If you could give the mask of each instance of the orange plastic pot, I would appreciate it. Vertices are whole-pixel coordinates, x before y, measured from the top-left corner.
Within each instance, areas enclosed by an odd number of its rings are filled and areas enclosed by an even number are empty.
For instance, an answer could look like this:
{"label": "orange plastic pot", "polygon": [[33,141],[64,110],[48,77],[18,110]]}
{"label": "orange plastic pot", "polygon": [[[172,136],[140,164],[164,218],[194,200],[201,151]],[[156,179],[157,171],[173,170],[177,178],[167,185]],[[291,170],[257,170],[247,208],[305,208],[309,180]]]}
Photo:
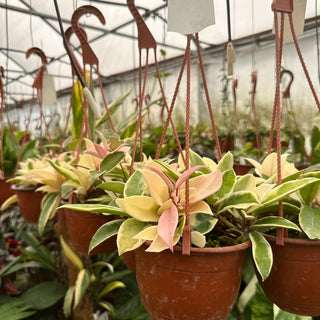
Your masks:
{"label": "orange plastic pot", "polygon": [[176,246],[173,254],[168,250],[158,253],[145,252],[147,247],[145,245],[135,250],[136,256],[136,273],[141,299],[150,317],[154,320],[221,320],[225,319],[231,311],[239,291],[243,263],[245,258],[246,249],[250,246],[250,241],[235,246],[220,248],[191,248],[191,256],[182,256],[181,247]]}
{"label": "orange plastic pot", "polygon": [[14,195],[14,191],[11,188],[11,183],[7,183],[6,180],[0,179],[0,206],[10,197],[13,195]]}
{"label": "orange plastic pot", "polygon": [[46,193],[40,192],[36,192],[35,189],[28,189],[20,188],[16,186],[13,186],[12,188],[17,196],[18,205],[20,209],[21,214],[27,222],[37,223],[41,212],[41,202],[45,194]]}
{"label": "orange plastic pot", "polygon": [[313,316],[313,317],[320,316],[320,240],[309,240],[293,239],[285,238],[285,246],[276,245],[276,237],[265,235],[272,248],[274,259],[273,266],[270,275],[263,283],[258,276],[261,285],[268,298],[282,309],[289,312],[300,315]]}
{"label": "orange plastic pot", "polygon": [[247,174],[250,170],[254,168],[252,165],[246,164],[234,163],[234,167],[233,165],[234,170],[237,175],[243,175]]}
{"label": "orange plastic pot", "polygon": [[[113,216],[107,216],[100,214],[84,212],[68,209],[64,209],[65,218],[65,222],[67,227],[71,242],[76,250],[82,253],[88,254],[89,246],[91,239],[97,230],[104,224],[114,219]],[[90,255],[101,253],[109,254],[117,249],[116,242],[116,236],[114,236],[100,244],[94,249],[90,253]]]}
{"label": "orange plastic pot", "polygon": [[135,272],[136,271],[135,260],[135,252],[133,251],[129,251],[122,254],[122,256],[123,258],[126,265],[127,265],[128,269]]}

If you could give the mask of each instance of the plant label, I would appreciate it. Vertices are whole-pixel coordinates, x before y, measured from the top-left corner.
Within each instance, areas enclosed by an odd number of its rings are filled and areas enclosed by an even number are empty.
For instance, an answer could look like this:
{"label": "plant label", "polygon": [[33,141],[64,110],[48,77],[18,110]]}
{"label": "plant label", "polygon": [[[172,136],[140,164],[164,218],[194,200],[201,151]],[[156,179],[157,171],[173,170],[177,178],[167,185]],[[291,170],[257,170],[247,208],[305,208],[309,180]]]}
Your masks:
{"label": "plant label", "polygon": [[[306,5],[307,0],[293,0],[293,6],[294,10],[292,14],[293,22],[294,29],[297,36],[297,37],[303,34],[304,28],[305,19]],[[284,25],[284,43],[292,42],[293,40],[289,20],[289,18],[287,14],[285,14]],[[278,13],[278,18],[279,24],[280,26],[281,13]],[[273,29],[273,34],[274,32],[274,27]]]}
{"label": "plant label", "polygon": [[168,0],[168,31],[175,32],[182,34],[193,34],[199,32],[205,28],[215,23],[214,13],[214,9],[213,0]]}
{"label": "plant label", "polygon": [[49,74],[47,70],[48,69],[45,69],[43,74],[42,91],[42,104],[45,106],[49,106],[56,102],[57,100],[56,92],[55,89],[54,84],[54,80]]}

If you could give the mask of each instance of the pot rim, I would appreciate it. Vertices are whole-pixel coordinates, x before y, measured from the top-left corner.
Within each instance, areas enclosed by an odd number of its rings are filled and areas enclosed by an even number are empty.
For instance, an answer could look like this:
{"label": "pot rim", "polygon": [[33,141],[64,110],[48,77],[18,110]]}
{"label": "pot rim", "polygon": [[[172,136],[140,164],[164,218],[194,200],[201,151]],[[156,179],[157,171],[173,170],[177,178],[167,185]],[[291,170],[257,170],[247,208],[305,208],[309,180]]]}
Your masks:
{"label": "pot rim", "polygon": [[[238,251],[245,250],[251,246],[251,242],[250,239],[249,239],[244,242],[236,245],[222,247],[206,248],[191,247],[190,249],[190,253],[198,254],[202,254],[223,253],[228,253]],[[174,249],[174,253],[178,252],[176,253],[182,252],[182,246],[177,245],[173,247]],[[151,241],[147,241],[142,245],[145,246],[151,243]],[[167,251],[172,252],[168,249],[161,251],[163,252]],[[156,252],[147,252],[150,253],[158,253]]]}
{"label": "pot rim", "polygon": [[11,187],[11,189],[17,191],[15,190],[20,191],[36,191],[37,188],[35,187],[22,187],[17,184],[13,184]]}
{"label": "pot rim", "polygon": [[[320,246],[320,239],[302,239],[288,238],[284,238],[284,243],[287,244],[297,245],[314,246],[312,245],[316,246],[316,245]],[[276,242],[276,236],[265,234],[263,232],[263,236],[268,240],[274,242]]]}

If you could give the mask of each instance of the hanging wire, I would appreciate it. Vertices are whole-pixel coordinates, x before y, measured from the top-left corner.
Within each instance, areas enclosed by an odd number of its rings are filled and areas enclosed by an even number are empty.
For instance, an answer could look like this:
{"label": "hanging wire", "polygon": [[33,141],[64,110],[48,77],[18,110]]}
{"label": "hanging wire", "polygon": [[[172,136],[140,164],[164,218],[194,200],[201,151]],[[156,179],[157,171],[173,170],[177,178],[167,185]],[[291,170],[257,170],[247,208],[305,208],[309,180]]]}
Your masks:
{"label": "hanging wire", "polygon": [[[5,97],[7,96],[8,92],[8,83],[9,79],[8,79],[9,61],[9,21],[8,12],[9,10],[7,8],[6,13],[6,69],[5,84],[6,82],[5,89]],[[6,8],[8,4],[7,5],[7,0],[6,1]]]}
{"label": "hanging wire", "polygon": [[251,16],[251,31],[252,37],[251,46],[251,50],[252,68],[252,72],[256,70],[255,52],[254,50],[255,46],[255,35],[254,37],[255,29],[255,24],[254,20],[255,16],[254,14],[255,10],[254,4],[254,0],[251,0],[251,9],[252,13]]}
{"label": "hanging wire", "polygon": [[231,26],[230,11],[230,4],[229,0],[226,0],[227,10],[227,16],[228,32],[228,42],[231,42],[232,41],[231,34]]}
{"label": "hanging wire", "polygon": [[33,19],[33,15],[31,11],[32,5],[32,0],[30,0],[29,4],[30,10],[30,15],[29,28],[31,39],[32,48],[33,47],[34,47],[33,29],[33,22],[32,24]]}

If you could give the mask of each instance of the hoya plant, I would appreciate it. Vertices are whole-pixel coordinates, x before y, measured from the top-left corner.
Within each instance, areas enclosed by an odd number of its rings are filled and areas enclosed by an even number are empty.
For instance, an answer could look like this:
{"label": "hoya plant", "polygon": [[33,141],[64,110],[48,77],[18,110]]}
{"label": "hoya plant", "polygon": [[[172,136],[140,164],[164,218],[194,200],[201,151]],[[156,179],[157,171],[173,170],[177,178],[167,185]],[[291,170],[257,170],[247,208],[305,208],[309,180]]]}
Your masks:
{"label": "hoya plant", "polygon": [[140,169],[136,170],[126,182],[122,193],[112,205],[66,205],[65,207],[83,211],[100,212],[104,214],[117,214],[121,217],[105,224],[98,230],[92,239],[89,250],[93,248],[111,236],[117,234],[117,243],[119,255],[134,250],[144,243],[149,243],[148,251],[157,252],[167,249],[174,250],[174,246],[182,243],[182,232],[185,225],[186,202],[185,197],[186,181],[189,180],[189,208],[192,239],[192,245],[199,247],[226,246],[244,242],[250,238],[252,245],[253,256],[258,269],[264,279],[269,275],[272,264],[272,253],[261,231],[283,227],[300,232],[300,228],[294,223],[277,215],[263,215],[262,213],[278,206],[279,201],[300,190],[317,182],[315,177],[302,177],[295,181],[289,180],[280,185],[273,180],[264,179],[250,174],[238,177],[233,170],[233,155],[229,152],[217,163],[208,158],[203,158],[194,152],[190,151],[190,169],[186,170],[181,156],[176,164],[167,159],[161,160],[149,160]]}
{"label": "hoya plant", "polygon": [[[69,202],[82,204],[91,203],[99,203],[101,202],[108,203],[113,200],[115,191],[123,189],[124,182],[128,176],[128,164],[130,163],[129,148],[124,141],[120,141],[116,136],[109,137],[109,142],[102,134],[100,137],[100,143],[96,143],[85,139],[85,149],[77,158],[76,155],[67,158],[60,158],[48,160],[52,171],[58,176],[62,177],[62,181],[57,190],[48,190],[48,196],[44,199],[38,225],[39,234],[43,232],[48,220],[53,217],[61,202],[65,203]],[[44,182],[48,177],[48,172],[39,171],[35,172]],[[105,182],[109,182],[106,186]]]}

